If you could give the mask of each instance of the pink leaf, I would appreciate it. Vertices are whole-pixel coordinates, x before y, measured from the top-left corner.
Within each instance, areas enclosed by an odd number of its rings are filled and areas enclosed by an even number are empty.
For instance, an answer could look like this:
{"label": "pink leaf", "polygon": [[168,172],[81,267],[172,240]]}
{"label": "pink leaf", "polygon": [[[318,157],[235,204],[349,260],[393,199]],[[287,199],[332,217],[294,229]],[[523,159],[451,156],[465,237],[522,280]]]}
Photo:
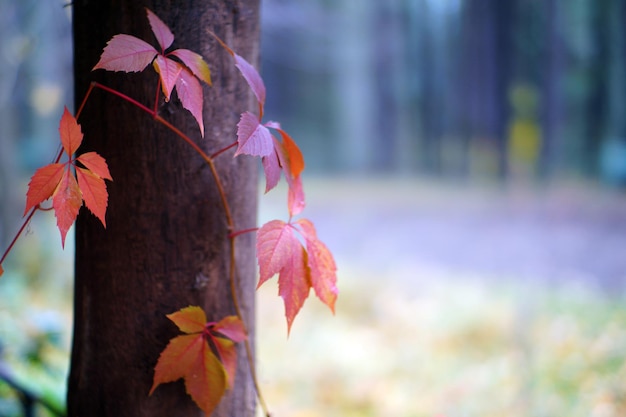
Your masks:
{"label": "pink leaf", "polygon": [[289,188],[288,193],[288,207],[290,216],[295,216],[301,213],[305,207],[306,203],[305,202],[304,190],[302,184],[301,177],[297,177],[297,178],[289,180],[288,181]]}
{"label": "pink leaf", "polygon": [[227,316],[214,325],[213,326],[212,330],[218,332],[227,337],[235,342],[241,342],[247,338],[246,332],[243,324],[241,320],[236,316]]}
{"label": "pink leaf", "polygon": [[266,179],[266,187],[265,192],[267,193],[276,186],[280,179],[281,170],[278,157],[276,151],[272,151],[269,155],[262,157],[262,163]]}
{"label": "pink leaf", "polygon": [[211,86],[211,77],[210,70],[207,64],[204,60],[201,55],[186,49],[178,49],[170,53],[179,58],[191,71],[194,75],[202,81]]}
{"label": "pink leaf", "polygon": [[284,300],[286,316],[289,330],[294,319],[308,296],[311,284],[306,265],[306,252],[294,232],[293,226],[279,220],[275,220],[267,223],[261,227],[257,233],[257,254],[260,272],[259,286],[274,275],[279,272],[279,294]]}
{"label": "pink leaf", "polygon": [[283,298],[285,306],[285,313],[287,320],[288,330],[288,334],[294,319],[302,307],[310,291],[311,285],[308,275],[305,261],[306,257],[306,252],[295,235],[291,236],[289,244],[291,248],[291,254],[287,260],[279,275],[279,295]]}
{"label": "pink leaf", "polygon": [[171,93],[178,79],[179,75],[183,69],[182,65],[177,62],[165,57],[159,54],[153,62],[153,65],[155,69],[160,76],[161,80],[162,90],[165,96],[165,100],[169,101]]}
{"label": "pink leaf", "polygon": [[172,44],[174,40],[174,36],[167,25],[158,17],[150,10],[146,7],[147,15],[148,19],[153,32],[163,52]]}
{"label": "pink leaf", "polygon": [[249,112],[245,112],[241,116],[237,132],[239,146],[234,156],[241,154],[247,154],[255,156],[265,156],[270,155],[273,150],[273,144],[272,137],[268,129],[259,123],[258,118],[253,114]]}
{"label": "pink leaf", "polygon": [[143,71],[148,64],[150,64],[158,52],[154,47],[142,40],[130,35],[118,34],[109,41],[104,49],[99,61],[93,69],[103,69],[113,71],[136,72]]}
{"label": "pink leaf", "polygon": [[234,54],[236,65],[254,93],[261,108],[263,108],[266,96],[266,90],[262,79],[256,69],[250,64],[242,57],[236,54]]}
{"label": "pink leaf", "polygon": [[185,67],[179,74],[176,84],[176,88],[178,96],[184,108],[189,110],[198,123],[202,136],[204,136],[203,113],[203,91],[200,83]]}
{"label": "pink leaf", "polygon": [[312,222],[306,219],[300,219],[297,223],[300,227],[306,242],[308,256],[307,258],[309,269],[311,273],[311,282],[317,296],[324,303],[334,312],[334,308],[338,293],[336,272],[337,268],[332,254],[325,244],[319,240],[314,226]]}

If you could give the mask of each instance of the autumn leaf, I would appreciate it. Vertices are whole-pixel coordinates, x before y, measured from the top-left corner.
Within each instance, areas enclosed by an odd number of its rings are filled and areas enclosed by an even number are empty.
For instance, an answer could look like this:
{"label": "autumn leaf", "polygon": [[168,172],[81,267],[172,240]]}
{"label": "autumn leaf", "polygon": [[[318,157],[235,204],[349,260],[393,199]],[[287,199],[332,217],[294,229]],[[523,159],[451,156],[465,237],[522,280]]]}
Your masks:
{"label": "autumn leaf", "polygon": [[167,25],[155,14],[150,10],[146,7],[147,16],[152,30],[163,52],[170,47],[174,40],[174,36]]}
{"label": "autumn leaf", "polygon": [[203,97],[201,84],[187,69],[183,69],[180,73],[176,81],[176,88],[179,100],[180,100],[184,108],[191,112],[191,113],[199,125],[202,137],[204,134],[204,128],[202,115],[203,103]]}
{"label": "autumn leaf", "polygon": [[[103,69],[113,71],[135,72],[142,71],[151,63],[159,76],[162,90],[166,101],[170,100],[171,93],[175,87],[180,100],[184,108],[188,110],[196,120],[199,126],[202,136],[204,136],[204,128],[202,116],[203,96],[202,86],[199,80],[211,85],[211,77],[209,67],[200,54],[184,49],[165,52],[174,42],[174,36],[168,26],[155,14],[150,10],[146,8],[147,16],[150,26],[162,52],[157,51],[154,47],[142,40],[130,35],[116,35],[109,41],[104,49],[99,61],[93,69]],[[176,57],[181,63],[171,58]]]}
{"label": "autumn leaf", "polygon": [[24,212],[24,216],[34,207],[51,197],[55,191],[62,178],[65,166],[65,164],[57,163],[53,163],[36,170],[29,183],[28,187],[26,205]]}
{"label": "autumn leaf", "polygon": [[245,154],[264,157],[271,154],[273,150],[272,136],[268,128],[260,124],[256,116],[249,112],[244,112],[241,116],[240,121],[237,126],[237,140],[239,145],[234,156],[241,154]]}
{"label": "autumn leaf", "polygon": [[106,227],[106,223],[105,216],[108,203],[108,193],[104,179],[89,170],[84,168],[76,167],[76,174],[78,181],[78,186],[81,192],[86,207],[100,220],[104,227]]}
{"label": "autumn leaf", "polygon": [[2,276],[4,272],[4,271],[1,264],[0,265],[0,276]]}
{"label": "autumn leaf", "polygon": [[207,320],[205,313],[200,307],[194,306],[189,306],[167,316],[183,333],[198,333],[204,331]]}
{"label": "autumn leaf", "polygon": [[[108,203],[108,194],[104,180],[112,180],[105,159],[95,152],[84,153],[74,159],[73,155],[80,146],[83,138],[80,126],[65,107],[59,126],[60,139],[64,150],[68,157],[68,161],[64,163],[55,162],[38,169],[31,178],[28,187],[26,204],[24,215],[47,199],[52,198],[52,204],[57,220],[57,225],[61,234],[63,247],[67,232],[73,223],[84,201],[86,206],[102,223],[106,227],[105,215]],[[77,166],[77,162],[81,163],[85,168]],[[73,165],[76,175],[72,171]]]}
{"label": "autumn leaf", "polygon": [[83,136],[80,126],[74,117],[65,106],[61,119],[59,129],[60,136],[62,145],[67,155],[71,157],[81,145]]}
{"label": "autumn leaf", "polygon": [[137,72],[143,71],[152,61],[158,52],[153,46],[142,40],[133,36],[124,34],[119,34],[114,36],[107,44],[102,53],[100,59],[92,70],[103,69],[110,71]]}
{"label": "autumn leaf", "polygon": [[61,234],[63,248],[67,232],[76,219],[78,212],[82,204],[82,193],[74,176],[68,168],[64,173],[61,180],[56,189],[53,195],[53,206],[57,222],[57,226]]}
{"label": "autumn leaf", "polygon": [[171,93],[179,77],[179,75],[183,68],[181,64],[162,55],[158,55],[153,62],[153,65],[155,69],[160,76],[162,89],[166,101],[169,101]]}
{"label": "autumn leaf", "polygon": [[[187,392],[198,406],[206,413],[210,414],[222,397],[227,387],[233,387],[237,361],[237,356],[234,342],[239,342],[246,339],[245,328],[237,316],[228,316],[216,323],[206,321],[206,315],[200,307],[194,306],[189,306],[166,316],[185,334],[173,337],[160,355],[155,370],[152,387],[149,392],[150,396],[160,384],[174,381],[183,377]],[[215,348],[216,355],[210,346]]]}
{"label": "autumn leaf", "polygon": [[301,233],[305,239],[308,257],[307,262],[311,275],[311,283],[318,298],[331,309],[334,314],[335,308],[335,304],[338,293],[336,273],[337,268],[332,254],[325,244],[319,240],[313,223],[307,219],[300,219],[296,222],[300,229]]}
{"label": "autumn leaf", "polygon": [[[280,220],[273,220],[262,226],[257,233],[257,254],[260,273],[258,288],[271,277],[278,273],[279,294],[283,299],[285,306],[285,312],[289,332],[293,321],[303,305],[312,286],[319,299],[323,302],[334,312],[334,307],[337,296],[336,277],[336,266],[332,255],[325,245],[318,239],[312,223],[307,220],[300,220],[293,224],[284,222]],[[306,248],[301,242],[296,233],[300,234],[306,242]]]}

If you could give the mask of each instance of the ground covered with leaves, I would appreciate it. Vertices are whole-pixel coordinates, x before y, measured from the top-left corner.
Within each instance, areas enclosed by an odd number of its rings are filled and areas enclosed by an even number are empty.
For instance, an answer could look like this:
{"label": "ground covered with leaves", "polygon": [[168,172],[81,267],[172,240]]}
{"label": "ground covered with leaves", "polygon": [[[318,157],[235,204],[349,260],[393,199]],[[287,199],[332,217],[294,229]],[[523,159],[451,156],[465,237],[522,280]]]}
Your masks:
{"label": "ground covered with leaves", "polygon": [[[335,316],[318,300],[311,299],[295,320],[288,338],[283,305],[273,285],[259,289],[257,316],[259,378],[273,416],[311,417],[316,416],[502,416],[522,417],[582,416],[606,417],[626,415],[626,297],[616,278],[624,266],[619,255],[622,223],[615,207],[621,207],[622,199],[594,198],[584,207],[578,191],[539,199],[540,203],[514,197],[519,204],[509,204],[509,199],[493,201],[491,193],[463,194],[455,201],[453,192],[412,184],[361,183],[313,181],[306,215],[315,220],[324,239],[337,258],[340,291]],[[47,402],[63,407],[71,327],[72,232],[62,253],[52,215],[45,221],[36,219],[16,249],[0,282],[0,372],[8,372]],[[20,416],[20,402],[7,384],[0,382],[0,416]],[[284,204],[262,197],[261,219],[277,217]],[[489,246],[502,248],[494,256],[500,263],[485,266]],[[535,255],[543,248],[553,248],[549,266]],[[596,237],[597,254],[588,251],[581,241]],[[476,238],[468,257],[455,252],[471,243],[471,234]],[[603,286],[591,278],[605,271],[611,275]],[[551,227],[552,242],[541,233]],[[501,215],[487,222],[489,210]],[[518,211],[520,205],[530,208],[527,216]],[[561,271],[558,279],[550,279],[555,270]],[[519,255],[506,262],[509,251]],[[596,261],[598,268],[581,269]],[[476,217],[462,216],[463,209]],[[573,266],[562,270],[560,262]],[[598,205],[605,200],[606,211]]]}

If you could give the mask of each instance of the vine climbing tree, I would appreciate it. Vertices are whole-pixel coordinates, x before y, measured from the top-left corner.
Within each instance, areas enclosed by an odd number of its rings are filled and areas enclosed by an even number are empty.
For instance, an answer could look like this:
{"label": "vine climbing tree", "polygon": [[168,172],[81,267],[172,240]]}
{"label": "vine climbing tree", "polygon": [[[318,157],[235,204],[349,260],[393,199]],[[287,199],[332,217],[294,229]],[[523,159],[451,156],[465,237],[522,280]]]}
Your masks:
{"label": "vine climbing tree", "polygon": [[[65,109],[60,121],[60,150],[54,162],[34,172],[27,194],[24,225],[50,199],[63,244],[69,229],[76,220],[75,321],[68,391],[68,416],[190,416],[204,413],[219,416],[252,416],[256,397],[267,415],[254,367],[254,288],[277,274],[289,330],[311,289],[333,312],[337,293],[334,257],[318,238],[312,221],[299,217],[305,205],[301,173],[305,162],[295,141],[275,121],[264,121],[265,85],[252,63],[258,60],[258,0],[224,2],[215,0],[170,2],[155,0],[141,4],[131,0],[92,1],[77,0],[72,3],[75,49],[76,114]],[[268,192],[284,177],[288,184],[287,209],[290,218],[274,220],[256,227],[257,163],[261,159]],[[0,267],[17,238],[19,233],[0,260]],[[256,263],[259,267],[259,282],[255,284]]]}

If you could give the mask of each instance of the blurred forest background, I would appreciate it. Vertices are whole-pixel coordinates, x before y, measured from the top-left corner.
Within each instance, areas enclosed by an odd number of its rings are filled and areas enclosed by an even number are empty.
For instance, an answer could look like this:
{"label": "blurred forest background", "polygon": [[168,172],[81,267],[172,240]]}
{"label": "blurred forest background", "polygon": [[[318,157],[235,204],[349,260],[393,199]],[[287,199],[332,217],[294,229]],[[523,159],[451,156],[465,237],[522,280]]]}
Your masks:
{"label": "blurred forest background", "polygon": [[[421,175],[438,178],[539,181],[565,177],[606,181],[615,184],[626,184],[626,2],[606,0],[464,0],[308,1],[267,0],[263,2],[262,71],[269,91],[267,115],[281,121],[303,147],[310,173],[373,173]],[[70,10],[62,1],[0,0],[2,11],[0,26],[0,135],[0,189],[5,197],[0,212],[2,241],[6,242],[8,225],[16,224],[14,214],[22,193],[7,185],[46,162],[54,152],[58,116],[64,104],[72,104]]]}
{"label": "blurred forest background", "polygon": [[[286,342],[282,308],[274,287],[259,291],[259,364],[267,399],[276,415],[311,416],[593,416],[626,416],[626,256],[626,196],[626,0],[262,0],[261,69],[268,90],[266,119],[279,121],[303,149],[307,164],[304,181],[309,203],[306,212],[338,260],[341,296],[334,319],[311,299]],[[64,0],[0,0],[0,241],[4,249],[20,223],[28,177],[55,156],[62,105],[72,106],[71,9]],[[61,409],[71,325],[72,233],[62,253],[51,213],[37,217],[10,257],[0,284],[0,379],[8,371]],[[260,222],[285,216],[281,190],[261,198]],[[16,393],[0,381],[0,415],[20,416]]]}

